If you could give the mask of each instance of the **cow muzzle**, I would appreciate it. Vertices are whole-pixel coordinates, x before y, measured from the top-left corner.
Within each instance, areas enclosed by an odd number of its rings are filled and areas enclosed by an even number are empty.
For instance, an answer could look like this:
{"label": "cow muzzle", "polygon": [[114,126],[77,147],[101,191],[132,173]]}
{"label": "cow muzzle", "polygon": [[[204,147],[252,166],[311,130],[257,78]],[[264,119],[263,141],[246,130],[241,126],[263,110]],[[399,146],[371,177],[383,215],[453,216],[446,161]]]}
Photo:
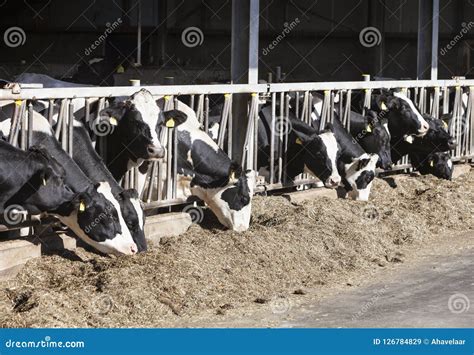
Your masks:
{"label": "cow muzzle", "polygon": [[451,150],[456,148],[457,147],[457,143],[455,139],[454,138],[450,138],[452,139],[449,139],[448,144],[449,149],[451,149]]}
{"label": "cow muzzle", "polygon": [[418,130],[418,134],[417,135],[418,137],[422,137],[428,132],[429,128],[429,124],[426,122],[421,122],[420,127]]}
{"label": "cow muzzle", "polygon": [[341,180],[340,176],[330,176],[324,183],[325,187],[328,188],[334,188],[338,187],[341,181]]}
{"label": "cow muzzle", "polygon": [[152,144],[149,144],[147,147],[147,151],[148,159],[160,159],[164,157],[165,155],[165,149],[162,147],[158,147]]}

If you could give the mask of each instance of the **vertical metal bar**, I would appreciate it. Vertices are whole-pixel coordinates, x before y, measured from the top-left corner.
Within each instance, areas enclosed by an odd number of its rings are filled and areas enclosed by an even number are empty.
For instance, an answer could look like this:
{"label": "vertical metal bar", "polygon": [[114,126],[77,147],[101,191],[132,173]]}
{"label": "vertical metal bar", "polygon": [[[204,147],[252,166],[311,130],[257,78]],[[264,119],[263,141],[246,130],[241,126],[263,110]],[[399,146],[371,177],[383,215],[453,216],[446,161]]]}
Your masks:
{"label": "vertical metal bar", "polygon": [[172,197],[176,199],[177,193],[177,169],[178,147],[178,132],[176,127],[171,130],[173,147],[172,158],[173,169],[172,170],[173,176]]}
{"label": "vertical metal bar", "polygon": [[[162,165],[157,162],[153,162],[151,167],[151,171],[150,172],[150,168],[148,172],[149,178],[148,190],[147,193],[146,200],[148,203],[151,202],[152,198],[153,187],[156,173],[158,170],[158,164]],[[162,190],[161,189],[161,172],[158,176],[158,200],[160,200],[162,196],[161,195]]]}
{"label": "vertical metal bar", "polygon": [[258,149],[259,151],[258,142],[258,130],[259,110],[259,106],[258,102],[259,100],[257,96],[257,103],[253,119],[254,119],[254,123],[253,128],[254,126],[253,137],[253,154],[254,152],[253,162],[254,164],[252,169],[255,171],[258,171]]}
{"label": "vertical metal bar", "polygon": [[300,93],[298,92],[296,92],[295,97],[295,109],[296,117],[299,118],[299,105]]}
{"label": "vertical metal bar", "polygon": [[48,121],[51,126],[53,125],[53,121],[54,107],[54,101],[53,99],[49,99],[48,117]]}
{"label": "vertical metal bar", "polygon": [[443,114],[445,114],[449,113],[449,87],[445,86],[443,89]]}
{"label": "vertical metal bar", "polygon": [[278,183],[282,182],[283,159],[283,137],[285,134],[289,124],[284,114],[284,92],[281,91],[279,101],[279,109],[280,124],[278,146]]}
{"label": "vertical metal bar", "polygon": [[229,108],[228,127],[227,133],[228,145],[228,154],[229,158],[232,158],[233,154],[233,134],[232,136],[233,128],[233,112],[232,108],[233,102],[233,97],[231,94],[229,101]]}
{"label": "vertical metal bar", "polygon": [[431,74],[430,76],[431,80],[438,80],[438,49],[439,27],[439,0],[433,0],[432,28],[432,37],[431,60]]}
{"label": "vertical metal bar", "polygon": [[166,199],[170,199],[172,195],[172,186],[174,178],[172,175],[172,151],[173,143],[172,130],[167,128],[167,165],[167,172]]}
{"label": "vertical metal bar", "polygon": [[142,63],[142,21],[141,4],[141,0],[137,0],[137,57],[136,64],[141,65]]}
{"label": "vertical metal bar", "polygon": [[30,102],[28,106],[28,117],[27,136],[27,147],[30,147],[33,143],[33,106],[31,102]]}
{"label": "vertical metal bar", "polygon": [[203,113],[204,117],[203,122],[204,120],[204,128],[206,133],[208,133],[209,119],[209,99],[208,95],[206,95],[204,101],[204,111]]}
{"label": "vertical metal bar", "polygon": [[69,128],[68,147],[68,152],[71,157],[73,156],[73,139],[74,119],[74,104],[72,99],[69,103],[69,108],[68,112],[69,114],[68,120]]}
{"label": "vertical metal bar", "polygon": [[62,114],[63,114],[63,117],[61,129],[61,146],[63,150],[67,152],[68,146],[68,126],[67,128],[68,120],[68,99],[63,99],[64,103],[64,106]]}
{"label": "vertical metal bar", "polygon": [[250,0],[250,8],[249,31],[249,46],[248,61],[249,65],[248,82],[250,84],[258,84],[258,73],[259,51],[259,16],[260,18],[259,4],[260,0]]}
{"label": "vertical metal bar", "polygon": [[274,167],[275,151],[274,153],[275,145],[275,124],[276,116],[275,118],[276,108],[276,93],[273,92],[271,95],[272,95],[272,100],[271,121],[271,125],[270,146],[270,184],[274,184],[274,178],[275,174]]}

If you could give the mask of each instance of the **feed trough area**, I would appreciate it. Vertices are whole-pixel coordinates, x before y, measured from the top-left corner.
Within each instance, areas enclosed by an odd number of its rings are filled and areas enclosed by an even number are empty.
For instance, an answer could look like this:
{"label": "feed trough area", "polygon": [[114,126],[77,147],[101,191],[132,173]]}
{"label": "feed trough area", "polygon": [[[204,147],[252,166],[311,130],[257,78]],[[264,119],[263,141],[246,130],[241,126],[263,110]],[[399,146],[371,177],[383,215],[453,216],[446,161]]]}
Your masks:
{"label": "feed trough area", "polygon": [[[474,326],[472,274],[474,251],[474,83],[472,59],[474,1],[404,0],[315,1],[311,0],[235,0],[229,1],[115,0],[111,2],[0,1],[0,223],[0,328],[0,355],[8,355],[18,348],[14,339],[20,329],[56,328],[47,338],[58,340],[62,328],[78,328],[81,336],[101,334],[100,340],[86,344],[97,353],[142,353],[149,344],[144,334],[185,334],[179,330],[166,333],[163,328],[265,328],[241,333],[234,329],[222,336],[216,331],[213,342],[198,333],[194,341],[156,341],[163,353],[195,353],[185,347],[218,346],[217,341],[239,344],[242,353],[282,353],[290,343],[292,353],[309,353],[299,332],[277,332],[272,328],[311,328],[319,336],[325,328],[328,333],[314,344],[330,343],[341,355],[367,338],[371,349],[388,349],[394,339],[438,352],[440,344],[461,345],[465,329]],[[353,341],[331,328],[425,328],[426,333],[371,333]],[[249,350],[245,334],[258,334],[258,346]],[[118,328],[119,341],[112,344],[109,328]],[[142,333],[131,336],[130,328],[156,328]]]}
{"label": "feed trough area", "polygon": [[[368,203],[323,197],[296,204],[281,196],[267,197],[258,196],[253,200],[252,223],[248,231],[239,233],[223,230],[211,215],[206,213],[201,226],[196,224],[180,237],[164,237],[146,253],[132,258],[124,257],[110,258],[79,248],[73,253],[46,256],[29,262],[15,279],[2,283],[0,322],[4,327],[112,327],[207,326],[257,311],[264,313],[253,325],[271,326],[275,320],[291,312],[291,308],[338,289],[351,289],[351,283],[366,281],[386,269],[416,259],[435,244],[449,245],[456,234],[471,230],[474,223],[474,189],[472,171],[452,181],[445,181],[429,176],[410,176],[400,175],[387,179],[376,179],[373,189],[373,199]],[[463,239],[468,244],[472,234]]]}

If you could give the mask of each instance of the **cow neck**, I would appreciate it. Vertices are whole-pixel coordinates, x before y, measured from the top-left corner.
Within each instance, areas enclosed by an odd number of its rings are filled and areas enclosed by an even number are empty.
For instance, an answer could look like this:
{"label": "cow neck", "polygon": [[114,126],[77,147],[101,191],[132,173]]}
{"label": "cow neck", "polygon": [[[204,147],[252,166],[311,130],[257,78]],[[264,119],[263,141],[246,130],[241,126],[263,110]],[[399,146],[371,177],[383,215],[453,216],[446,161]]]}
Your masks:
{"label": "cow neck", "polygon": [[81,169],[93,183],[99,183],[103,181],[108,182],[114,195],[120,194],[123,190],[117,182],[93,147],[92,143],[86,130],[82,125],[75,125],[74,130],[74,136],[73,159]]}

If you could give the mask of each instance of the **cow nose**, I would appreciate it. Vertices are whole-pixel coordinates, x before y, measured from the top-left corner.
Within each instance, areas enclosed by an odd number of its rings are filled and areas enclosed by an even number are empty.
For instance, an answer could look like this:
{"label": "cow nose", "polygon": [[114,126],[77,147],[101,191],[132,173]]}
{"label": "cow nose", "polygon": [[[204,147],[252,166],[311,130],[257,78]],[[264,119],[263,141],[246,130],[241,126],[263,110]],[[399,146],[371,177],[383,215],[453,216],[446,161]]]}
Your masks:
{"label": "cow nose", "polygon": [[449,148],[454,149],[457,145],[456,140],[454,138],[450,138],[452,139],[449,139],[448,144]]}
{"label": "cow nose", "polygon": [[341,178],[339,177],[331,177],[326,180],[325,186],[329,188],[334,188],[338,186],[341,180]]}
{"label": "cow nose", "polygon": [[164,149],[161,147],[156,147],[155,145],[151,144],[147,146],[147,151],[149,158],[163,158],[164,156]]}
{"label": "cow nose", "polygon": [[137,248],[136,244],[132,244],[130,247],[131,253],[133,255],[137,253],[138,252],[138,248]]}
{"label": "cow nose", "polygon": [[421,129],[420,127],[419,132],[420,134],[424,134],[428,131],[429,127],[429,126],[427,122],[423,122],[422,124],[421,122]]}

